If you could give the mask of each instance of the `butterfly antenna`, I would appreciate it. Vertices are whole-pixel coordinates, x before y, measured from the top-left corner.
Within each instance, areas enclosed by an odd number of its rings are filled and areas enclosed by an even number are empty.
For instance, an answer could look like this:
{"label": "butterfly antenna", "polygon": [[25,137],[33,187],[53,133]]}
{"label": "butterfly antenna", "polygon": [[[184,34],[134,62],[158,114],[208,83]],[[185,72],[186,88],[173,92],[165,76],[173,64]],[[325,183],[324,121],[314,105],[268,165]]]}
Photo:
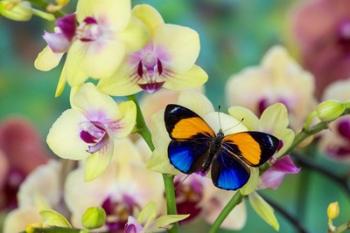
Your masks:
{"label": "butterfly antenna", "polygon": [[234,128],[241,124],[244,120],[244,118],[240,118],[242,119],[236,124],[231,127],[228,128],[224,130],[223,131],[224,134],[225,132]]}
{"label": "butterfly antenna", "polygon": [[222,130],[222,125],[220,113],[221,113],[221,107],[219,104],[218,109],[218,121],[220,129]]}

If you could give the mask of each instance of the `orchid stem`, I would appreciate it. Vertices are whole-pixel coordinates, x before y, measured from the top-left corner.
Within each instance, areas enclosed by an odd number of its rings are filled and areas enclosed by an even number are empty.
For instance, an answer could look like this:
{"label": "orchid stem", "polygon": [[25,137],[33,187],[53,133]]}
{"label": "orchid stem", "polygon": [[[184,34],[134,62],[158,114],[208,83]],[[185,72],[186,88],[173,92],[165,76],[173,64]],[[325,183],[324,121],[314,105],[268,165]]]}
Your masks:
{"label": "orchid stem", "polygon": [[78,229],[69,228],[57,227],[52,227],[48,228],[31,228],[30,231],[25,231],[21,233],[25,233],[30,232],[33,233],[79,233],[83,232],[82,230]]}
{"label": "orchid stem", "polygon": [[[132,96],[128,96],[128,99],[132,101],[136,104],[137,110],[137,116],[136,125],[137,131],[143,138],[149,147],[152,151],[156,148],[155,147],[152,140],[152,136],[151,133],[146,124],[139,104],[137,100],[135,95],[130,95]],[[175,190],[173,180],[173,175],[165,174],[163,174],[163,178],[165,190],[166,199],[167,207],[167,214],[171,215],[175,215],[177,214],[176,203],[175,194]],[[173,224],[172,228],[167,231],[170,233],[178,233],[178,224]]]}
{"label": "orchid stem", "polygon": [[236,206],[241,202],[244,196],[238,191],[238,193],[237,191],[226,205],[217,218],[211,227],[209,231],[209,233],[216,233],[219,228],[226,218],[235,207]]}

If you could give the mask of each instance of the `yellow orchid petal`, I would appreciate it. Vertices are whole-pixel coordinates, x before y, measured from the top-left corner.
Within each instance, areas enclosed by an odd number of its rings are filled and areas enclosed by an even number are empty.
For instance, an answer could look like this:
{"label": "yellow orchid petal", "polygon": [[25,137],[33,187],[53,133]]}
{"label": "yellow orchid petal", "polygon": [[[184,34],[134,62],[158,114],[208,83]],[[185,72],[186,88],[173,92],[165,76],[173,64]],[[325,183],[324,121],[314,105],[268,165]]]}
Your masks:
{"label": "yellow orchid petal", "polygon": [[86,119],[78,110],[69,109],[62,113],[62,114],[56,121],[52,126],[47,137],[47,143],[51,150],[58,156],[62,158],[67,159],[78,160],[86,158],[90,154],[86,152],[87,148],[86,144],[82,141],[79,134],[81,129],[80,128],[80,123],[86,121]]}
{"label": "yellow orchid petal", "polygon": [[4,222],[3,233],[8,233],[21,232],[25,230],[28,225],[39,223],[41,222],[41,217],[36,209],[32,207],[30,208],[26,207],[28,208],[22,208],[16,209],[10,212],[6,217]]}
{"label": "yellow orchid petal", "polygon": [[192,68],[184,73],[176,73],[173,75],[168,79],[166,81],[164,85],[165,88],[173,90],[182,90],[186,89],[199,87],[203,85],[208,80],[208,76],[206,72],[200,67],[196,65],[195,64]]}
{"label": "yellow orchid petal", "polygon": [[249,201],[251,205],[255,211],[264,221],[270,225],[277,231],[279,230],[279,223],[276,217],[275,216],[273,208],[260,196],[259,196],[256,192],[249,195]]}
{"label": "yellow orchid petal", "polygon": [[36,69],[43,71],[48,71],[56,67],[59,63],[64,53],[54,53],[47,45],[38,55],[34,62],[34,65]]}
{"label": "yellow orchid petal", "polygon": [[163,18],[162,17],[158,11],[153,7],[147,4],[142,4],[135,6],[132,11],[132,14],[141,20],[145,24],[152,35],[154,35],[155,31],[160,25],[164,24]]}
{"label": "yellow orchid petal", "polygon": [[119,68],[111,77],[103,79],[100,80],[98,84],[98,88],[102,91],[110,95],[115,96],[125,96],[135,94],[141,91],[142,90],[136,83],[132,78],[132,67],[128,66],[127,61],[124,61],[122,65]]}
{"label": "yellow orchid petal", "polygon": [[57,204],[60,202],[61,195],[60,194],[60,176],[61,166],[58,161],[53,160],[46,164],[42,165],[36,168],[26,179],[22,184],[20,189],[17,195],[18,199],[19,206],[24,207],[36,207],[36,209],[40,209],[44,207],[48,208]]}
{"label": "yellow orchid petal", "polygon": [[127,101],[119,103],[119,110],[120,112],[119,119],[117,119],[121,125],[121,127],[112,135],[116,137],[117,138],[122,138],[126,137],[131,133],[135,126],[136,122],[136,113],[137,111],[135,103],[132,101]]}
{"label": "yellow orchid petal", "polygon": [[66,65],[64,65],[58,82],[55,93],[55,97],[59,97],[63,92],[67,81],[66,80],[65,71],[66,73],[65,69]]}
{"label": "yellow orchid petal", "polygon": [[190,28],[176,25],[166,24],[162,24],[157,30],[154,36],[153,40],[155,44],[160,46],[166,50],[170,57],[171,62],[169,62],[170,69],[177,73],[182,73],[192,68],[196,61],[198,57],[200,49],[200,45],[199,36],[197,32]]}
{"label": "yellow orchid petal", "polygon": [[154,202],[149,202],[141,211],[138,215],[137,217],[137,221],[142,224],[145,225],[146,225],[155,219],[157,215],[157,204]]}
{"label": "yellow orchid petal", "polygon": [[99,176],[105,172],[112,159],[114,152],[114,146],[113,142],[108,142],[108,144],[103,148],[99,151],[88,157],[85,163],[85,181],[89,182],[95,179]]}
{"label": "yellow orchid petal", "polygon": [[[168,151],[163,149],[165,148],[159,149],[156,148],[152,153],[152,154],[151,158],[147,161],[146,165],[147,169],[160,173],[164,174],[168,174],[175,175],[179,174],[179,171],[177,170],[171,165],[167,155],[168,155]],[[168,143],[166,146],[167,147]]]}
{"label": "yellow orchid petal", "polygon": [[43,222],[44,225],[62,227],[67,227],[71,228],[72,226],[66,218],[61,214],[53,210],[47,209],[49,210],[46,210],[40,211],[40,214],[44,221]]}
{"label": "yellow orchid petal", "polygon": [[146,44],[148,41],[150,36],[146,26],[144,24],[141,20],[133,16],[134,17],[131,17],[130,21],[126,29],[122,32],[119,35],[121,39],[125,44],[128,52],[130,53],[138,50],[143,48]]}
{"label": "yellow orchid petal", "polygon": [[249,130],[255,130],[259,128],[259,120],[257,116],[250,110],[246,108],[238,106],[233,106],[228,109],[229,114],[235,118],[238,119],[242,120],[242,124],[246,126],[248,129]]}
{"label": "yellow orchid petal", "polygon": [[120,29],[118,30],[124,29],[127,25],[129,21],[131,14],[131,0],[97,0],[99,1],[93,0],[79,0],[77,6],[76,14],[79,22],[81,22],[87,17],[94,17],[106,20],[110,24],[113,26],[113,29]]}
{"label": "yellow orchid petal", "polygon": [[260,169],[251,167],[250,170],[250,176],[248,182],[239,190],[243,195],[247,195],[255,191],[257,188],[259,184],[260,179],[259,178],[259,170]]}
{"label": "yellow orchid petal", "polygon": [[[75,41],[69,49],[66,61],[69,65],[67,68],[67,79],[70,85],[74,86],[82,83],[87,77],[91,77],[97,79],[106,78],[111,76],[115,72],[122,61],[124,57],[125,51],[125,46],[122,40],[116,39],[105,41],[103,43],[86,43],[79,41]],[[86,78],[81,74],[82,70],[86,74]],[[79,77],[75,77],[76,74]]]}
{"label": "yellow orchid petal", "polygon": [[277,158],[285,154],[285,152],[289,149],[293,142],[295,137],[295,132],[291,129],[286,128],[286,129],[275,132],[275,136],[281,140],[283,141],[283,145],[281,149],[277,152],[276,157]]}
{"label": "yellow orchid petal", "polygon": [[189,214],[186,214],[182,215],[165,215],[160,217],[156,219],[155,223],[156,227],[160,229],[169,228],[171,224],[182,221],[190,216]]}
{"label": "yellow orchid petal", "polygon": [[107,115],[105,116],[111,119],[114,119],[119,116],[119,112],[118,107],[116,103],[113,98],[107,95],[100,92],[94,84],[90,83],[87,83],[80,87],[76,89],[74,88],[72,89],[71,102],[72,107],[78,109],[82,112],[86,114],[92,111],[99,112]]}
{"label": "yellow orchid petal", "polygon": [[286,107],[282,104],[281,103],[277,103],[268,107],[262,114],[260,118],[260,122],[261,124],[265,129],[272,130],[275,132],[279,131],[279,130],[287,128],[289,124],[288,112]]}
{"label": "yellow orchid petal", "polygon": [[64,79],[68,82],[70,86],[78,86],[85,82],[85,81],[88,77],[82,65],[82,61],[86,53],[83,49],[80,44],[80,42],[76,42],[78,43],[73,43],[68,52],[66,58],[64,66],[64,68],[62,71],[60,79]]}
{"label": "yellow orchid petal", "polygon": [[189,91],[184,91],[180,92],[177,103],[178,104],[188,108],[195,112],[201,116],[203,116],[208,113],[214,111],[214,108],[212,104],[208,98],[203,94],[199,92],[191,90],[192,91],[188,90]]}

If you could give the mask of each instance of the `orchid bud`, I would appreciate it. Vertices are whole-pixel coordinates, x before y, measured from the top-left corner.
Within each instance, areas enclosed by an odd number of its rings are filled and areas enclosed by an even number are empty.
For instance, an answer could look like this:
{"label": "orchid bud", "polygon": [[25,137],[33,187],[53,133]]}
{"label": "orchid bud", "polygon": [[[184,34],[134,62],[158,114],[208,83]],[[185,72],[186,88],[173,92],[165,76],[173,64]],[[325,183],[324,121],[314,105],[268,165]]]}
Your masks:
{"label": "orchid bud", "polygon": [[331,121],[336,119],[341,116],[344,112],[345,111],[345,107],[343,103],[339,101],[333,100],[326,100],[318,105],[316,111],[318,118],[322,121]]}
{"label": "orchid bud", "polygon": [[333,220],[338,217],[340,210],[339,211],[339,206],[338,202],[333,202],[329,204],[327,210],[327,215],[329,220]]}
{"label": "orchid bud", "polygon": [[33,15],[33,11],[30,2],[26,1],[16,0],[4,0],[0,2],[0,15],[15,21],[29,21]]}
{"label": "orchid bud", "polygon": [[90,229],[95,229],[100,227],[104,225],[106,220],[106,215],[105,211],[101,208],[97,207],[89,207],[85,212],[82,217],[82,223],[85,228]]}

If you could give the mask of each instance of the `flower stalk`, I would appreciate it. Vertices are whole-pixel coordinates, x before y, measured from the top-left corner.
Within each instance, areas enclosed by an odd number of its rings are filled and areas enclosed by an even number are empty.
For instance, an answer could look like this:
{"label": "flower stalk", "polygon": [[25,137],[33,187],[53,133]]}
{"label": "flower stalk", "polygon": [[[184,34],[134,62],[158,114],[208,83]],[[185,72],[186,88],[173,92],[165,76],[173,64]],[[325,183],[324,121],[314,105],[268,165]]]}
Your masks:
{"label": "flower stalk", "polygon": [[[135,95],[130,95],[132,96],[128,96],[128,99],[132,101],[136,104],[137,110],[137,114],[136,125],[137,133],[141,135],[149,147],[152,151],[156,148],[155,147],[152,140],[152,136],[146,124],[139,104],[137,100]],[[177,213],[176,205],[175,192],[174,184],[173,182],[174,176],[167,174],[163,174],[163,178],[165,190],[166,199],[167,207],[167,214],[172,215],[176,215]],[[175,223],[172,228],[167,231],[170,233],[177,233],[178,231],[178,224]]]}

